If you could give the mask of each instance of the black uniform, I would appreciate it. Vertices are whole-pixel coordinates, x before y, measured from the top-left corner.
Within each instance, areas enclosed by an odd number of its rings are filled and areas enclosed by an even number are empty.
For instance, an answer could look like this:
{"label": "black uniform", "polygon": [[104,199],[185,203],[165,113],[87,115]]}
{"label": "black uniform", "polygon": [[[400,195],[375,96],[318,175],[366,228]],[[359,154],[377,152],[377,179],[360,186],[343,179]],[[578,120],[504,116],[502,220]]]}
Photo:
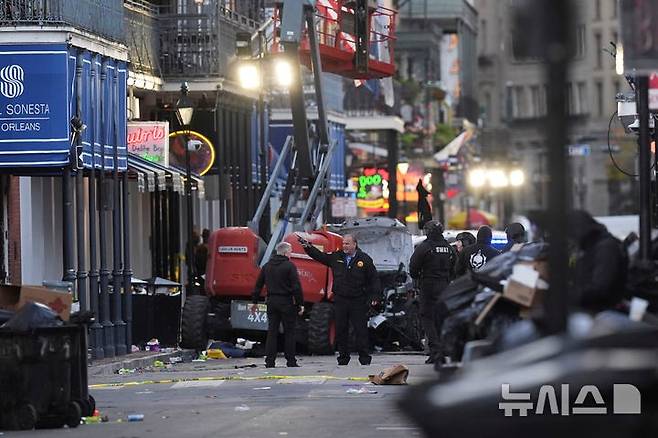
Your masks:
{"label": "black uniform", "polygon": [[456,270],[456,275],[460,276],[465,274],[469,271],[476,271],[480,269],[492,258],[500,254],[500,252],[491,246],[492,232],[491,228],[487,226],[482,226],[478,231],[476,244],[464,248],[459,254]]}
{"label": "black uniform", "polygon": [[594,313],[613,308],[624,299],[625,284],[627,279],[628,259],[621,242],[609,233],[605,226],[595,221],[588,213],[581,211],[573,211],[569,217],[569,225],[568,235],[578,244],[578,249],[573,278],[575,292],[571,298],[575,305],[584,310]]}
{"label": "black uniform", "polygon": [[437,228],[434,232],[430,232],[426,240],[416,247],[410,262],[410,273],[411,277],[420,281],[420,315],[424,330],[428,341],[430,353],[430,361],[436,360],[440,355],[439,328],[442,324],[442,314],[439,301],[440,294],[448,285],[453,275],[457,255],[455,251],[442,235],[442,230]]}
{"label": "black uniform", "polygon": [[252,297],[252,302],[257,303],[263,287],[267,285],[267,305],[268,331],[266,345],[266,365],[274,366],[277,350],[277,341],[280,322],[283,322],[285,338],[285,356],[289,367],[296,365],[295,352],[295,327],[297,310],[303,303],[302,291],[296,266],[287,257],[280,255],[274,255],[270,260],[261,270]]}
{"label": "black uniform", "polygon": [[348,265],[346,261],[346,255],[342,250],[327,254],[310,245],[305,245],[304,249],[311,258],[331,268],[333,275],[334,308],[336,327],[336,338],[339,354],[338,360],[340,364],[347,364],[350,358],[349,345],[349,323],[354,329],[359,357],[359,361],[363,364],[369,364],[371,360],[367,326],[369,305],[372,300],[379,300],[380,296],[379,281],[377,271],[371,258],[358,248],[355,254]]}

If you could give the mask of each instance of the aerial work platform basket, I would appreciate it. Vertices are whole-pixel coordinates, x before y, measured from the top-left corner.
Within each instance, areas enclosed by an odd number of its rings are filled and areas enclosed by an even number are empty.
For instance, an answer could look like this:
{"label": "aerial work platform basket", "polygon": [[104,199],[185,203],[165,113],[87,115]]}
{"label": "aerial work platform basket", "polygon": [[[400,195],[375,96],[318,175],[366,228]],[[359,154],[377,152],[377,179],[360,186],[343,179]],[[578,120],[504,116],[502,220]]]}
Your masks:
{"label": "aerial work platform basket", "polygon": [[[320,56],[323,71],[354,79],[375,79],[389,77],[395,73],[394,50],[395,36],[395,27],[397,11],[378,5],[377,0],[318,0],[316,5],[315,22]],[[284,52],[280,41],[281,17],[281,7],[276,7],[274,15],[274,39],[271,45],[272,53]],[[299,54],[302,62],[310,68],[311,62],[311,49],[307,32],[300,45]]]}

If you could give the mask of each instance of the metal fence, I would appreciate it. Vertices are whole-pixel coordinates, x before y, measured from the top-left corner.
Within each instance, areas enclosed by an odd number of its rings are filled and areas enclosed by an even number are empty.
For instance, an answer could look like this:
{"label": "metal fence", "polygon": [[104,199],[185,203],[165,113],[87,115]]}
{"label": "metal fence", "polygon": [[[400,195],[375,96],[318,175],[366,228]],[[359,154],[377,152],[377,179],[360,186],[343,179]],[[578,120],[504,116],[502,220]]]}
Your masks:
{"label": "metal fence", "polygon": [[124,25],[123,0],[0,0],[0,26],[16,26],[35,25],[39,26],[58,25],[69,25],[118,42],[125,42]]}
{"label": "metal fence", "polygon": [[159,10],[158,6],[144,0],[125,0],[125,19],[126,41],[129,52],[129,58],[131,62],[131,70],[135,72],[146,73],[156,76],[161,76],[161,71],[159,63],[160,52],[159,29]]}

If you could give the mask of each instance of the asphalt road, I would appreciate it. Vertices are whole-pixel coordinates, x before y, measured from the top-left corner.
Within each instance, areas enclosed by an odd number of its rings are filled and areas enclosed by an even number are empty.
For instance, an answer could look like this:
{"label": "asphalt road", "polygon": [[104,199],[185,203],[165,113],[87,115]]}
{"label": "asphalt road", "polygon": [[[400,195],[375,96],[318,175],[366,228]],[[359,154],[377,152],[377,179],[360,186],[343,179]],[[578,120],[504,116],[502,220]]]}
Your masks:
{"label": "asphalt road", "polygon": [[[102,415],[108,415],[108,423],[82,425],[75,429],[46,430],[26,432],[5,432],[3,436],[32,437],[86,437],[121,438],[144,437],[314,437],[402,437],[421,436],[421,432],[398,411],[394,401],[406,390],[405,386],[375,386],[366,381],[368,374],[375,374],[394,364],[402,363],[410,368],[409,384],[414,384],[435,376],[431,366],[422,364],[426,356],[414,355],[379,354],[374,357],[372,366],[360,366],[355,356],[347,367],[337,367],[334,357],[299,357],[300,368],[265,369],[261,360],[247,359],[210,360],[206,362],[176,364],[164,369],[149,369],[135,374],[95,377],[90,381],[90,390]],[[128,415],[143,414],[143,421],[129,422]],[[258,367],[244,367],[254,364]]]}

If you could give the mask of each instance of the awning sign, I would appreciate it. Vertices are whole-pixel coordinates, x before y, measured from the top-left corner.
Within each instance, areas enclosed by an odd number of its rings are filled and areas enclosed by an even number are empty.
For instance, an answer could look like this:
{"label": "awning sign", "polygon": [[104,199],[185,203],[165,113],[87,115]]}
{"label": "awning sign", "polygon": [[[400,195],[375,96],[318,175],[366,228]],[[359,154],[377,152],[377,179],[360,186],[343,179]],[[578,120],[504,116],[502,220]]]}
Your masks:
{"label": "awning sign", "polygon": [[127,140],[128,152],[135,154],[149,161],[157,163],[165,167],[169,167],[169,126],[168,122],[128,122]]}
{"label": "awning sign", "polygon": [[66,45],[0,45],[0,167],[13,166],[32,167],[55,166],[62,167],[68,163],[70,146],[69,133],[69,94],[72,79],[69,74],[68,51]]}

